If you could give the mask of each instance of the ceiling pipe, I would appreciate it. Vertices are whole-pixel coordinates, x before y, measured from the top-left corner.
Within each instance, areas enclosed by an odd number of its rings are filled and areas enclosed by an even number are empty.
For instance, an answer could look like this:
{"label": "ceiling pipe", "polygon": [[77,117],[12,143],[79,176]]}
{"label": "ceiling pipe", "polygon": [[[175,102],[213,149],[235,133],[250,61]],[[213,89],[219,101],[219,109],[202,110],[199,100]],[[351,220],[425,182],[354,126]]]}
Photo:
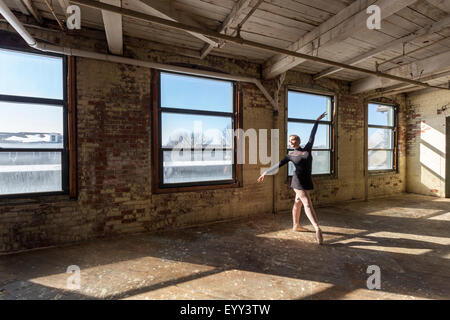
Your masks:
{"label": "ceiling pipe", "polygon": [[31,47],[35,48],[37,44],[36,40],[31,36],[21,23],[16,17],[10,10],[7,5],[2,1],[4,0],[0,0],[0,12],[3,16],[19,34],[27,43]]}
{"label": "ceiling pipe", "polygon": [[282,54],[324,64],[338,67],[392,80],[411,84],[428,88],[435,88],[445,90],[450,90],[450,89],[431,85],[410,79],[396,76],[378,71],[374,71],[334,61],[293,51],[272,46],[244,39],[238,36],[236,37],[230,36],[214,31],[195,27],[177,22],[164,19],[157,17],[126,9],[113,6],[103,3],[90,0],[70,0],[70,2],[81,5],[101,10],[104,10],[120,14],[127,17],[153,23],[183,31],[189,31],[198,33],[220,40],[231,42],[245,46],[271,52],[278,54]]}
{"label": "ceiling pipe", "polygon": [[33,48],[46,52],[56,53],[70,56],[74,56],[98,60],[124,64],[161,70],[165,71],[169,71],[186,74],[194,74],[201,75],[206,77],[219,79],[251,83],[255,84],[262,92],[274,108],[275,111],[277,107],[274,100],[258,79],[249,77],[239,76],[203,70],[198,70],[189,68],[170,65],[135,59],[112,55],[93,52],[66,47],[57,46],[40,42],[37,42],[37,45]]}
{"label": "ceiling pipe", "polygon": [[258,79],[249,77],[231,75],[223,73],[202,70],[198,70],[182,67],[158,63],[112,55],[99,53],[67,47],[58,46],[37,41],[29,33],[22,24],[6,5],[3,0],[0,0],[0,13],[11,25],[27,43],[31,47],[40,51],[60,54],[70,56],[74,56],[98,60],[131,65],[166,71],[176,72],[186,74],[196,74],[212,78],[235,81],[251,83],[257,86],[273,107],[275,111],[278,110],[278,105]]}

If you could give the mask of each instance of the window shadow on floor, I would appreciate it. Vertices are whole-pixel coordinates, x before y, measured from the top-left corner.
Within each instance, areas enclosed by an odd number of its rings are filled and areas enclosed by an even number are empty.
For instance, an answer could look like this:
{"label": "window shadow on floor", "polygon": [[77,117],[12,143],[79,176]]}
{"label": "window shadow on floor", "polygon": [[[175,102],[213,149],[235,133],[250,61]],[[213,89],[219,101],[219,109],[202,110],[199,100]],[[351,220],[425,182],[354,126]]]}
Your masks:
{"label": "window shadow on floor", "polygon": [[[265,297],[262,289],[266,283],[275,283],[274,296],[278,296],[276,283],[282,283],[279,288],[295,284],[287,299],[323,299],[358,298],[367,299],[379,297],[378,293],[367,291],[367,266],[376,264],[381,268],[382,297],[393,298],[400,296],[439,299],[449,299],[450,260],[449,241],[450,222],[383,213],[378,214],[373,203],[369,205],[371,215],[359,212],[360,203],[351,211],[338,207],[329,207],[317,210],[324,233],[325,246],[316,245],[313,232],[299,233],[290,230],[290,214],[263,215],[235,221],[174,231],[121,237],[116,239],[97,240],[70,246],[27,252],[0,257],[0,300],[4,289],[3,298],[20,298],[39,299],[40,289],[49,291],[43,295],[44,299],[61,296],[70,299],[120,299],[134,297],[142,298],[145,294],[168,290],[160,297],[175,298],[181,296],[173,293],[177,290],[207,299],[260,299]],[[68,265],[79,265],[84,284],[79,292],[64,291],[63,281],[69,276],[65,272]],[[241,283],[242,279],[258,279],[251,283],[253,293]],[[35,284],[28,290],[17,287],[21,281]],[[304,285],[310,287],[306,292],[295,291]],[[303,214],[301,222],[306,225],[306,218]],[[231,285],[234,279],[238,286]]]}

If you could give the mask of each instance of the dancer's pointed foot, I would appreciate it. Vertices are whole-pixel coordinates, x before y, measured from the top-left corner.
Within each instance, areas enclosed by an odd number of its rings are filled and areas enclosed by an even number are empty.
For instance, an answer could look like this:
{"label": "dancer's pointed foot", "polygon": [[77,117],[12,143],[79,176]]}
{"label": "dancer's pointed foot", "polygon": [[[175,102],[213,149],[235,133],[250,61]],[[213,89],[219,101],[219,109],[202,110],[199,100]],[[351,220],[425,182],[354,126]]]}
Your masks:
{"label": "dancer's pointed foot", "polygon": [[309,230],[305,228],[298,225],[296,226],[294,226],[292,230],[298,232],[308,232]]}
{"label": "dancer's pointed foot", "polygon": [[319,245],[322,245],[323,243],[323,236],[320,228],[316,229],[316,239]]}

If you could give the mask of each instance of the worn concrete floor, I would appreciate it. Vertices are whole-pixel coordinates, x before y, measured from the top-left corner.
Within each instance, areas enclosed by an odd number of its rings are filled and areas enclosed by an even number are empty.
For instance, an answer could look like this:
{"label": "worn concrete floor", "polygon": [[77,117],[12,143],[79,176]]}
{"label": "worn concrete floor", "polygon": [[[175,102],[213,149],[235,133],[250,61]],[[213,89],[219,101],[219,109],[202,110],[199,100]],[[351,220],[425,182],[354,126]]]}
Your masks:
{"label": "worn concrete floor", "polygon": [[[324,234],[325,243],[322,247],[315,244],[314,232],[298,233],[291,231],[291,214],[263,214],[255,217],[174,231],[126,236],[114,239],[95,240],[75,245],[24,252],[0,256],[0,299],[450,299],[450,200],[408,194],[391,198],[340,204],[316,209]],[[367,290],[367,268],[372,265],[380,266],[381,290]],[[71,264],[80,267],[80,289],[67,289],[69,275],[66,271]],[[301,224],[313,230],[302,211]]]}

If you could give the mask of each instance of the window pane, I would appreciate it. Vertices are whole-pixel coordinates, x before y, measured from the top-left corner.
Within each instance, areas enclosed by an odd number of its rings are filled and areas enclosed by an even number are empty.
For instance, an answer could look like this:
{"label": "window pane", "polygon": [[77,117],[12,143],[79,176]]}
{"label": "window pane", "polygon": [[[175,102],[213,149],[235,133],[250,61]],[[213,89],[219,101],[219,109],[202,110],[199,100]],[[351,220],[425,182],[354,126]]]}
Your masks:
{"label": "window pane", "polygon": [[294,164],[291,162],[289,162],[288,165],[288,175],[291,176],[294,174],[295,168]]}
{"label": "window pane", "polygon": [[20,52],[0,49],[0,94],[31,97],[58,99],[63,99],[63,62],[62,58]]}
{"label": "window pane", "polygon": [[40,192],[49,192],[62,191],[61,153],[57,152],[0,152],[0,195]]}
{"label": "window pane", "polygon": [[331,113],[332,99],[328,96],[305,93],[293,91],[288,91],[288,117],[301,119],[316,120],[322,113],[327,112],[327,116],[322,120],[331,121]]}
{"label": "window pane", "polygon": [[181,108],[208,111],[229,112],[233,112],[233,83],[229,81],[217,80],[191,76],[166,73],[161,73],[161,107],[172,108]]}
{"label": "window pane", "polygon": [[392,147],[392,141],[393,131],[394,130],[390,129],[368,128],[368,148],[371,149],[391,149]]}
{"label": "window pane", "polygon": [[63,148],[63,108],[58,106],[2,102],[0,100],[0,148]]}
{"label": "window pane", "polygon": [[[289,136],[292,134],[298,135],[301,140],[301,146],[304,147],[308,143],[313,126],[313,124],[306,123],[302,123],[288,122],[288,132],[287,139],[288,148],[290,148],[289,143]],[[329,135],[330,137],[329,130],[330,125],[319,125],[316,133],[314,142],[313,149],[328,149],[330,146]]]}
{"label": "window pane", "polygon": [[[312,164],[312,174],[329,174],[331,173],[330,168],[330,152],[328,151],[313,151],[312,154],[313,159]],[[288,172],[289,176],[293,176],[295,169],[295,167],[292,162],[289,162],[289,167]]]}
{"label": "window pane", "polygon": [[313,159],[312,164],[312,174],[327,174],[331,173],[330,170],[330,152],[328,151],[313,151],[312,154]]}
{"label": "window pane", "polygon": [[394,126],[394,108],[391,106],[382,105],[374,104],[369,104],[368,107],[368,124],[371,125]]}
{"label": "window pane", "polygon": [[161,117],[162,121],[162,147],[204,147],[208,146],[215,147],[231,147],[233,144],[233,131],[229,130],[232,128],[232,119],[227,117],[205,116],[184,114],[162,113]]}
{"label": "window pane", "polygon": [[163,154],[163,169],[164,171],[163,182],[167,184],[211,181],[226,180],[231,180],[233,177],[232,169],[233,159],[233,155],[232,151],[214,151],[210,150],[202,152],[203,151],[178,150],[176,151],[165,151]]}
{"label": "window pane", "polygon": [[393,152],[391,151],[373,151],[369,150],[368,155],[368,166],[369,170],[392,170],[393,168]]}

